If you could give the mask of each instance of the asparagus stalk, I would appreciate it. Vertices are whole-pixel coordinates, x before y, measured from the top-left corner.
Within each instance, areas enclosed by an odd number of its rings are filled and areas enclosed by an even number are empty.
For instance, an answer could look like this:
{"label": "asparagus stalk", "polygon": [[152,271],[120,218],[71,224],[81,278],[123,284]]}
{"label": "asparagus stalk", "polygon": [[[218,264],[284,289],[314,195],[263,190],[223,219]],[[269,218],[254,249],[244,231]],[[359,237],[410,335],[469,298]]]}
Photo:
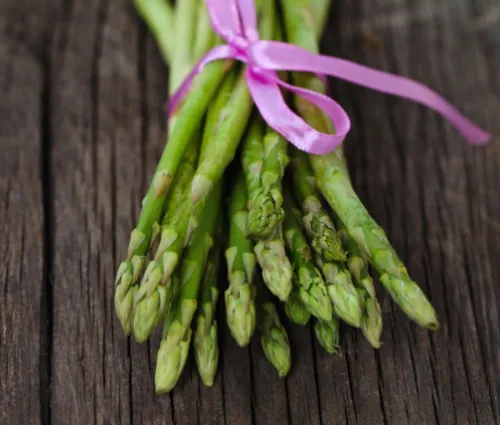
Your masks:
{"label": "asparagus stalk", "polygon": [[192,335],[191,324],[198,305],[197,300],[208,254],[213,244],[213,235],[220,205],[221,185],[217,184],[207,203],[203,221],[193,234],[181,265],[180,277],[181,283],[179,298],[174,308],[170,322],[167,328],[166,334],[162,340],[157,356],[157,363],[155,375],[155,387],[158,394],[167,393],[173,389],[181,374],[186,362]]}
{"label": "asparagus stalk", "polygon": [[179,295],[180,295],[181,283],[180,270],[176,269],[171,279],[172,291],[173,294],[170,305],[167,308],[164,315],[164,322],[162,334],[162,338],[164,339],[168,333],[168,331],[173,320],[174,319],[175,309],[178,303]]}
{"label": "asparagus stalk", "polygon": [[[196,204],[209,194],[215,182],[219,180],[228,165],[234,157],[241,139],[247,126],[252,109],[253,103],[244,78],[244,71],[242,70],[235,83],[234,88],[220,117],[216,132],[217,136],[213,138],[206,156],[201,160],[192,184],[192,201]],[[275,23],[274,2],[263,2],[259,15],[259,25],[260,33],[263,39],[268,39],[272,36]]]}
{"label": "asparagus stalk", "polygon": [[175,20],[174,17],[174,12],[170,4],[165,0],[133,0],[133,1],[138,13],[145,22],[154,36],[158,45],[161,55],[166,63],[171,63],[173,56],[174,48],[176,40],[167,29],[172,28]]}
{"label": "asparagus stalk", "polygon": [[[152,241],[153,235],[159,227],[158,223],[163,212],[165,201],[175,175],[187,148],[199,127],[206,110],[226,72],[230,67],[233,61],[217,61],[207,65],[204,69],[193,81],[189,96],[186,97],[170,119],[169,140],[164,150],[143,203],[142,210],[136,228],[132,231],[129,243],[127,257],[119,266],[116,279],[115,301],[116,311],[126,335],[130,333],[130,317],[137,283],[141,275],[145,261],[145,257]],[[159,42],[171,36],[171,28],[163,25],[153,27],[154,34]],[[209,33],[196,35],[200,37],[208,37]]]}
{"label": "asparagus stalk", "polygon": [[328,16],[331,8],[332,0],[311,0],[310,2],[312,14],[315,24],[314,26],[316,38],[319,40],[320,39],[326,23],[328,19]]}
{"label": "asparagus stalk", "polygon": [[328,321],[332,319],[332,304],[329,298],[326,286],[323,278],[320,272],[314,265],[310,248],[307,242],[297,219],[298,212],[291,197],[290,191],[285,191],[284,196],[285,212],[284,227],[285,237],[290,255],[293,263],[294,273],[294,280],[297,287],[300,298],[311,314],[323,321]]}
{"label": "asparagus stalk", "polygon": [[295,324],[301,326],[305,325],[309,322],[311,315],[309,310],[304,303],[301,298],[298,290],[293,290],[288,299],[284,304],[285,308],[285,312],[290,321]]}
{"label": "asparagus stalk", "polygon": [[[243,147],[243,165],[245,172],[248,176],[247,181],[251,180],[253,184],[249,184],[249,213],[247,229],[247,235],[256,238],[267,238],[271,236],[278,223],[282,221],[284,214],[283,208],[282,181],[289,159],[287,152],[288,144],[284,138],[268,127],[265,136],[255,131],[249,131]],[[262,117],[256,115],[251,126],[256,127],[261,127]],[[280,25],[275,25],[275,39],[282,40]],[[270,2],[274,9],[274,2]]]}
{"label": "asparagus stalk", "polygon": [[301,207],[302,217],[302,222],[310,241],[314,251],[327,261],[346,261],[346,255],[342,246],[342,242],[335,228],[333,221],[323,207],[321,200],[316,188],[315,178],[308,159],[307,154],[297,149],[292,149],[291,171],[293,194],[296,200]]}
{"label": "asparagus stalk", "polygon": [[256,265],[256,260],[252,242],[244,236],[248,214],[246,208],[247,197],[245,183],[242,173],[239,173],[232,188],[229,210],[230,223],[229,236],[229,247],[225,253],[228,269],[229,286],[225,293],[226,314],[228,326],[233,337],[241,347],[248,345],[254,332],[256,319],[255,302],[255,290],[253,282]]}
{"label": "asparagus stalk", "polygon": [[189,195],[189,188],[194,172],[199,149],[199,141],[195,140],[188,148],[183,162],[177,174],[162,225],[161,239],[153,261],[148,266],[149,272],[144,275],[141,284],[134,297],[134,306],[132,320],[132,329],[136,341],[140,343],[145,342],[149,337],[153,329],[163,319],[164,307],[171,302],[172,292],[171,277],[179,262],[184,245],[191,209],[191,203]]}
{"label": "asparagus stalk", "polygon": [[[339,149],[327,155],[310,155],[311,164],[316,176],[318,187],[327,201],[344,224],[348,233],[352,237],[380,275],[380,281],[395,301],[411,319],[420,325],[432,329],[438,329],[438,322],[435,311],[416,282],[411,279],[405,267],[387,238],[383,230],[370,215],[353,189],[343,157],[342,151]],[[309,0],[281,0],[289,41],[313,52],[318,52],[318,44],[313,30],[314,24],[306,19],[311,13]],[[321,111],[304,99],[297,96],[295,105],[303,118],[316,129],[326,132],[333,132],[332,124]],[[294,80],[297,85],[321,92],[325,91],[324,83],[314,75],[297,73]]]}
{"label": "asparagus stalk", "polygon": [[280,377],[285,377],[289,372],[291,365],[291,353],[288,335],[280,320],[278,312],[274,303],[268,291],[257,277],[257,325],[261,333],[261,344],[266,357],[270,363],[274,366]]}
{"label": "asparagus stalk", "polygon": [[200,300],[194,337],[194,347],[195,359],[199,373],[205,386],[212,386],[214,382],[219,356],[218,343],[217,322],[215,318],[215,311],[219,293],[218,286],[218,275],[220,260],[220,250],[217,245],[210,254],[205,269]]}
{"label": "asparagus stalk", "polygon": [[364,301],[365,310],[362,318],[361,329],[364,335],[374,348],[380,348],[380,338],[383,326],[382,315],[380,305],[377,299],[376,293],[373,281],[368,271],[368,265],[361,251],[356,243],[348,234],[341,222],[337,221],[337,226],[344,242],[347,248],[348,254],[347,266],[351,273],[353,281]]}
{"label": "asparagus stalk", "polygon": [[208,9],[204,0],[198,0],[198,17],[196,30],[198,34],[203,34],[204,37],[197,36],[193,48],[193,59],[198,62],[210,49],[215,43],[216,38],[216,34],[211,30],[211,23],[210,16]]}
{"label": "asparagus stalk", "polygon": [[[192,68],[193,64],[193,48],[195,41],[195,26],[198,7],[198,0],[184,0],[177,2],[174,10],[175,18],[174,24],[175,32],[175,49],[174,47],[171,63],[175,65],[170,67],[169,86],[170,93],[172,93],[178,88],[182,81]],[[206,34],[207,37],[211,32],[209,28]],[[202,28],[206,31],[208,29]]]}
{"label": "asparagus stalk", "polygon": [[314,329],[315,335],[319,343],[327,352],[331,354],[335,354],[339,347],[339,341],[340,337],[339,330],[339,320],[335,315],[330,321],[326,322],[315,320],[314,325]]}
{"label": "asparagus stalk", "polygon": [[277,224],[282,221],[284,214],[282,206],[283,200],[281,189],[281,183],[288,160],[286,141],[279,135],[273,131],[269,131],[264,137],[260,131],[262,126],[261,117],[256,115],[245,138],[242,153],[242,162],[247,178],[249,193],[249,217],[246,231],[250,237],[259,238],[265,238],[270,237],[276,228]]}

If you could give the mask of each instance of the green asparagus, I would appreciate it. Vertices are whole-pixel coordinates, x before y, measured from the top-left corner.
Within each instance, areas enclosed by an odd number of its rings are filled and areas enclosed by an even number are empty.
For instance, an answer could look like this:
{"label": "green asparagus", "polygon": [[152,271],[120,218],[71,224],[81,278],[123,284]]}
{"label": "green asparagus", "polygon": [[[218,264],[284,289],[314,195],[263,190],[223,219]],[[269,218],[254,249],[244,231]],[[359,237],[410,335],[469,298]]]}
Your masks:
{"label": "green asparagus", "polygon": [[[144,275],[141,284],[134,297],[134,307],[132,319],[132,328],[134,336],[137,342],[141,343],[147,340],[155,326],[160,323],[163,318],[162,308],[171,301],[172,293],[170,279],[180,259],[184,245],[191,209],[191,203],[189,195],[189,188],[196,165],[200,141],[196,140],[189,146],[174,183],[166,212],[163,220],[160,243],[155,254],[154,261],[148,266],[152,269]],[[164,302],[160,304],[161,295],[166,298]]]}
{"label": "green asparagus", "polygon": [[[254,170],[245,170],[246,173],[258,171],[258,176],[257,185],[249,193],[249,216],[247,230],[249,236],[257,238],[269,238],[276,228],[277,224],[281,222],[284,215],[284,211],[282,207],[283,200],[282,191],[282,180],[289,161],[288,152],[288,142],[279,134],[267,126],[266,134],[260,139],[253,141],[252,146],[256,143],[262,146],[255,148],[262,154],[261,165]],[[274,24],[274,39],[278,41],[283,41],[282,32],[279,23]],[[243,154],[243,163],[245,163],[246,150],[244,145]],[[281,72],[280,79],[286,79],[286,75]],[[257,116],[253,119],[257,121],[262,121],[261,117]]]}
{"label": "green asparagus", "polygon": [[321,200],[316,188],[315,178],[309,163],[309,159],[305,153],[296,149],[291,149],[291,177],[293,194],[301,209],[302,221],[314,251],[320,255],[327,261],[346,261],[346,255],[342,246],[342,242],[335,228],[333,221],[323,207]]}
{"label": "green asparagus", "polygon": [[312,18],[314,21],[314,26],[316,38],[319,40],[320,39],[329,16],[330,11],[332,3],[332,0],[311,0],[310,2],[311,6]]}
{"label": "green asparagus", "polygon": [[[210,192],[215,182],[219,180],[228,165],[234,157],[247,125],[252,110],[253,104],[244,76],[244,70],[241,70],[233,90],[224,110],[221,114],[215,137],[211,139],[210,148],[201,160],[192,184],[192,199],[195,204],[203,200]],[[259,14],[259,25],[260,33],[263,39],[269,39],[274,30],[275,22],[274,1],[264,2]]]}
{"label": "green asparagus", "polygon": [[285,313],[291,322],[297,325],[301,326],[305,325],[309,322],[311,315],[309,310],[304,303],[301,298],[298,290],[293,290],[290,295],[288,299],[284,304]]}
{"label": "green asparagus", "polygon": [[174,12],[170,4],[164,0],[133,0],[135,6],[139,14],[146,23],[155,38],[163,58],[166,63],[171,63],[175,44],[175,38],[172,37],[172,32],[165,30],[172,27],[174,23]]}
{"label": "green asparagus", "polygon": [[339,341],[340,337],[339,330],[339,320],[335,315],[330,321],[326,322],[315,320],[314,325],[314,331],[317,339],[319,343],[327,352],[331,354],[335,354],[339,348]]}
{"label": "green asparagus", "polygon": [[287,300],[292,290],[292,281],[293,273],[292,266],[286,254],[285,243],[283,237],[282,223],[279,223],[274,234],[271,238],[259,241],[256,245],[254,249],[258,263],[262,269],[262,276],[265,283],[273,295],[274,295],[284,302]]}
{"label": "green asparagus", "polygon": [[230,226],[229,233],[229,247],[225,252],[228,269],[229,286],[225,293],[225,300],[227,321],[231,334],[238,344],[242,347],[248,345],[254,332],[256,319],[255,302],[255,290],[253,282],[256,266],[256,260],[252,242],[245,235],[246,224],[248,214],[246,208],[247,197],[245,183],[242,173],[239,173],[232,188],[229,209]]}
{"label": "green asparagus", "polygon": [[300,298],[311,314],[323,321],[329,321],[332,317],[332,306],[323,277],[314,264],[309,246],[307,242],[297,219],[298,212],[294,203],[288,190],[284,192],[285,213],[284,228],[285,238],[293,264],[294,272],[294,280],[298,289]]}
{"label": "green asparagus", "polygon": [[327,286],[327,290],[333,305],[333,309],[334,313],[351,326],[360,328],[363,315],[364,307],[363,299],[352,282],[352,278],[350,272],[343,264],[323,261],[318,255],[316,261],[323,273]]}
{"label": "green asparagus", "polygon": [[291,351],[287,332],[281,323],[277,309],[268,291],[257,277],[257,325],[261,333],[261,344],[266,357],[270,363],[274,366],[280,377],[285,377],[289,372],[291,365]]}
{"label": "green asparagus", "polygon": [[203,221],[193,234],[181,265],[180,279],[181,285],[179,297],[174,309],[166,334],[162,340],[157,356],[157,363],[155,375],[155,387],[158,394],[167,393],[173,389],[181,374],[185,364],[191,341],[191,324],[198,305],[198,297],[206,261],[213,242],[212,237],[217,220],[217,216],[220,206],[221,185],[217,184],[207,203]]}
{"label": "green asparagus", "polygon": [[[380,281],[395,301],[411,319],[420,325],[432,329],[438,329],[438,322],[435,311],[416,282],[411,279],[406,269],[388,240],[383,230],[371,217],[354,190],[351,183],[341,149],[326,155],[311,155],[310,158],[320,191],[346,227],[348,233],[352,237],[380,275]],[[318,45],[314,31],[314,20],[307,18],[311,16],[309,0],[281,0],[289,41],[307,50],[318,53]],[[296,97],[296,107],[304,119],[316,129],[326,132],[334,132],[333,125],[319,109],[301,97]],[[299,86],[321,92],[325,91],[324,83],[314,75],[296,73],[294,82]]]}
{"label": "green asparagus", "polygon": [[194,335],[194,347],[195,359],[199,373],[205,386],[211,386],[213,385],[218,363],[219,356],[218,343],[217,322],[215,318],[215,311],[219,293],[218,286],[218,274],[220,259],[220,248],[217,246],[212,249],[205,268],[200,300],[197,317],[196,328]]}
{"label": "green asparagus", "polygon": [[[193,54],[193,49],[195,38],[202,38],[200,37],[195,37],[195,24],[198,7],[198,0],[183,0],[176,3],[174,10],[175,19],[173,23],[175,30],[175,45],[172,56],[169,79],[169,92],[172,93],[178,88],[182,81],[190,71],[194,65]],[[207,35],[211,33],[209,28]]]}
{"label": "green asparagus", "polygon": [[368,271],[368,265],[361,251],[356,243],[348,234],[340,220],[337,220],[337,226],[347,249],[348,253],[347,267],[350,271],[353,278],[353,282],[364,299],[365,310],[363,316],[361,327],[362,332],[375,349],[380,347],[380,338],[383,326],[382,313],[377,297],[373,281]]}
{"label": "green asparagus", "polygon": [[[200,125],[207,108],[218,88],[226,72],[232,66],[232,61],[217,61],[207,65],[204,69],[193,81],[189,93],[173,113],[170,121],[169,138],[159,162],[152,182],[144,199],[142,209],[137,226],[132,232],[129,243],[127,257],[119,266],[115,283],[115,308],[122,325],[124,332],[128,335],[131,329],[130,322],[136,287],[145,263],[145,257],[152,241],[153,235],[159,227],[159,222],[163,212],[166,198],[175,175],[188,147]],[[159,42],[171,36],[171,27],[157,26],[154,35]],[[197,37],[209,37],[209,34],[197,34]]]}

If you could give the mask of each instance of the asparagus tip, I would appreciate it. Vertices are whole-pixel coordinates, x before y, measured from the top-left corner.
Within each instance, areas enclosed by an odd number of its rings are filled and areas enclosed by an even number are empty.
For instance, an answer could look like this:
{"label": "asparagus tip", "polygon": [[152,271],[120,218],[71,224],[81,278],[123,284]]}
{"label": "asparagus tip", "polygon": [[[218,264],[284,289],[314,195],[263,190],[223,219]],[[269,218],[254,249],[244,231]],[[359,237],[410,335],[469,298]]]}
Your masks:
{"label": "asparagus tip", "polygon": [[289,342],[285,334],[278,329],[272,329],[269,333],[269,335],[263,335],[261,339],[262,346],[266,356],[270,363],[274,366],[278,373],[279,377],[285,377],[288,373],[291,367],[291,358]]}
{"label": "asparagus tip", "polygon": [[[170,392],[175,386],[184,368],[188,356],[192,333],[191,329],[189,329],[183,339],[174,345],[169,341],[169,334],[161,343],[157,356],[157,364],[155,374],[155,389],[157,394],[165,394]],[[169,333],[174,328],[172,323]]]}
{"label": "asparagus tip", "polygon": [[337,318],[335,318],[327,322],[316,321],[314,325],[314,331],[317,339],[321,346],[330,354],[335,354],[339,348],[339,322]]}
{"label": "asparagus tip", "polygon": [[195,360],[202,380],[205,386],[210,387],[213,385],[217,369],[219,354],[217,342],[218,341],[217,330],[217,322],[213,321],[208,333],[205,332],[205,324],[206,318],[203,316],[198,316],[197,330],[195,334]]}
{"label": "asparagus tip", "polygon": [[234,295],[231,287],[226,290],[225,294],[225,298],[227,321],[231,334],[239,346],[243,347],[249,344],[254,332],[256,323],[256,314],[255,303],[252,297],[250,285],[246,284],[238,286],[238,296]]}
{"label": "asparagus tip", "polygon": [[365,337],[370,343],[376,349],[380,348],[381,342],[380,340],[383,327],[383,323],[380,305],[376,299],[371,298],[367,298],[365,301],[365,314],[361,328],[362,331]]}
{"label": "asparagus tip", "polygon": [[281,207],[283,200],[280,192],[271,194],[272,193],[263,192],[253,198],[252,205],[249,211],[246,232],[249,236],[264,238],[270,237],[278,224],[283,220],[284,215],[284,211]]}
{"label": "asparagus tip", "polygon": [[300,326],[304,326],[309,322],[311,314],[301,299],[296,292],[292,292],[289,297],[285,305],[285,312],[290,321],[295,324]]}
{"label": "asparagus tip", "polygon": [[158,312],[160,308],[160,298],[158,293],[154,292],[151,296],[143,298],[136,306],[132,316],[132,332],[137,343],[144,343],[150,336],[157,321]]}

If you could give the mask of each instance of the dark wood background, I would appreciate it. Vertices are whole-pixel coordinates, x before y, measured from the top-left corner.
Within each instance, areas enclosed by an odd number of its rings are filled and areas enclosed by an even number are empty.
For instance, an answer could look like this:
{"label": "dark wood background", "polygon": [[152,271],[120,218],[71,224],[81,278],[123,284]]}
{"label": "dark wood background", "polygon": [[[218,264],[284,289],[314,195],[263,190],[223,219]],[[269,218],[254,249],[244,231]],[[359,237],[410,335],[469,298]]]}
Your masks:
{"label": "dark wood background", "polygon": [[[309,329],[290,328],[294,367],[287,380],[279,380],[256,344],[247,350],[237,348],[225,330],[221,336],[223,349],[220,369],[214,388],[205,390],[190,364],[172,395],[156,398],[153,389],[156,343],[139,346],[124,339],[112,305],[114,274],[139,211],[140,203],[164,143],[162,106],[166,96],[166,71],[150,36],[126,0],[0,0],[0,425],[97,424],[216,424],[239,425],[419,424],[500,425],[500,196],[500,139],[487,148],[472,148],[441,118],[421,107],[342,83],[331,86],[353,119],[354,127],[346,148],[358,191],[434,304],[442,324],[436,334],[421,330],[409,322],[385,295],[382,300],[385,323],[382,349],[374,351],[358,332],[344,330],[341,354],[328,357],[314,342]],[[500,2],[493,0],[338,0],[324,41],[324,51],[417,79],[439,90],[479,124],[500,135]]]}

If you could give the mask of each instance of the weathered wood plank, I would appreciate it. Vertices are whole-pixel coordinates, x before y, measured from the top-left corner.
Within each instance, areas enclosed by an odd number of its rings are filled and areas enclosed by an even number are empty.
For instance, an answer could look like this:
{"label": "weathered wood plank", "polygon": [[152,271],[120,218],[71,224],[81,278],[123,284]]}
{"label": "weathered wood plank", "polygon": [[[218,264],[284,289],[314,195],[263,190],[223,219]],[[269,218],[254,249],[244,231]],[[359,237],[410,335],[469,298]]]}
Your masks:
{"label": "weathered wood plank", "polygon": [[[255,396],[255,388],[252,381],[252,368],[249,348],[240,348],[232,337],[226,324],[224,323],[221,343],[222,351],[222,355],[220,365],[220,374],[222,375],[224,394],[223,392],[226,424],[231,424],[252,425],[255,421],[252,401]],[[224,315],[222,315],[221,322]]]}
{"label": "weathered wood plank", "polygon": [[140,153],[141,119],[137,48],[138,34],[136,22],[120,2],[92,1],[65,4],[55,41],[52,62],[52,161],[55,226],[54,231],[54,370],[52,388],[52,424],[76,424],[131,423],[135,412],[132,406],[140,406],[139,401],[132,402],[131,381],[131,360],[127,350],[127,343],[115,318],[113,303],[113,284],[117,261],[116,244],[124,243],[127,236],[116,228],[131,226],[133,207],[140,198],[140,182],[133,184],[141,170]]}
{"label": "weathered wood plank", "polygon": [[47,247],[44,237],[44,207],[43,203],[44,189],[42,185],[43,131],[44,68],[41,60],[28,51],[27,45],[19,40],[13,40],[0,30],[0,84],[2,96],[0,109],[0,265],[0,424],[41,424],[48,411],[48,406],[42,406],[46,401],[48,363],[46,358],[49,310],[44,293],[47,281],[44,277],[44,254]]}
{"label": "weathered wood plank", "polygon": [[[337,97],[353,118],[354,129],[346,148],[355,184],[376,219],[382,224],[413,275],[431,297],[441,319],[441,329],[434,334],[415,328],[380,290],[385,318],[384,345],[376,354],[358,332],[344,328],[340,355],[325,355],[306,329],[289,328],[293,347],[294,369],[287,380],[279,380],[255,340],[249,350],[238,349],[221,322],[221,368],[213,389],[203,389],[192,360],[172,396],[156,397],[153,382],[158,338],[143,346],[125,340],[113,312],[113,277],[140,209],[140,202],[164,144],[162,109],[167,81],[159,55],[128,3],[115,0],[94,0],[84,4],[65,2],[47,4],[46,17],[53,12],[58,34],[54,42],[50,78],[45,81],[39,54],[45,47],[44,18],[26,5],[0,4],[0,69],[4,88],[0,119],[0,200],[0,232],[7,242],[0,246],[0,284],[5,307],[0,310],[0,423],[48,423],[49,415],[39,391],[48,389],[47,358],[43,357],[48,348],[46,322],[53,304],[53,342],[52,423],[117,423],[360,424],[410,423],[435,424],[500,424],[499,271],[495,257],[498,250],[498,196],[500,151],[497,145],[473,150],[440,118],[421,107],[340,83]],[[484,126],[499,134],[500,99],[498,5],[492,0],[449,2],[442,0],[365,0],[338,4],[326,51],[418,79],[439,90]],[[49,143],[52,187],[45,211],[54,211],[53,226],[44,227],[41,175],[42,145]],[[45,263],[53,268],[53,300],[41,298],[50,281],[44,279],[44,250],[51,239],[43,240],[44,232],[52,228],[54,254]],[[49,129],[44,129],[43,108],[50,108]],[[27,23],[33,30],[24,35]]]}
{"label": "weathered wood plank", "polygon": [[313,333],[310,326],[302,327],[287,325],[292,352],[292,367],[290,375],[286,379],[288,398],[291,425],[301,425],[305,424],[316,425],[321,423],[321,402],[318,392],[318,379],[312,343]]}
{"label": "weathered wood plank", "polygon": [[257,331],[256,336],[251,343],[252,378],[254,386],[254,392],[252,400],[254,415],[254,423],[261,425],[271,425],[279,423],[290,423],[290,417],[286,384],[285,380],[279,378],[277,373],[273,366],[268,362],[262,350],[260,342],[260,335]]}

